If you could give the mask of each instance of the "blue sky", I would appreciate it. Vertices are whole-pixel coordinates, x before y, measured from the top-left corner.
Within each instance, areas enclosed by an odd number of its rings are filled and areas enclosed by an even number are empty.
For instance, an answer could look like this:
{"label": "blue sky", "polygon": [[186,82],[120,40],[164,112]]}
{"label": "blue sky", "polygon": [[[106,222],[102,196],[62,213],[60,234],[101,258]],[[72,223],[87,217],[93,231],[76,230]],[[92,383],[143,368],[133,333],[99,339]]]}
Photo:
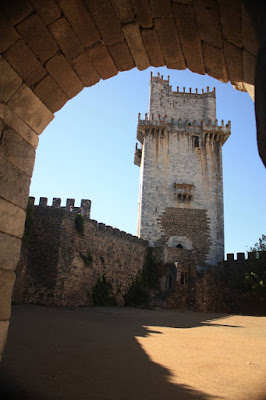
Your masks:
{"label": "blue sky", "polygon": [[257,151],[254,104],[248,94],[236,91],[230,83],[224,84],[206,75],[204,76],[185,71],[170,70],[165,68],[150,68],[141,72],[136,69],[121,73],[110,79],[102,81],[90,88],[86,88],[55,114],[55,118],[41,135],[29,194],[35,197],[37,205],[41,196],[48,197],[48,204],[52,203],[52,197],[61,197],[63,206],[67,198],[75,198],[78,207],[82,198],[92,200],[91,218],[136,235],[139,176],[139,168],[133,164],[138,113],[148,112],[150,71],[159,72],[165,76],[169,75],[173,90],[177,86],[201,90],[207,86],[216,87],[217,115],[218,122],[231,120],[231,135],[223,147],[224,193],[225,235],[225,253],[245,251],[258,240],[261,235],[266,233],[266,215],[265,210],[266,198],[265,169]]}

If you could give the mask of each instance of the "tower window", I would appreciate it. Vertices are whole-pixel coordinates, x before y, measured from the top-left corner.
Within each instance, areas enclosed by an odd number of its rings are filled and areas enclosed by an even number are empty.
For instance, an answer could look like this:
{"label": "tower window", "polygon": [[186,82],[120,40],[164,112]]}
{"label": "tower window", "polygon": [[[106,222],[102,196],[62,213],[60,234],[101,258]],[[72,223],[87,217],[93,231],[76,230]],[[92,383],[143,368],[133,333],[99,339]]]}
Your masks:
{"label": "tower window", "polygon": [[183,248],[182,244],[178,243],[180,244],[177,244],[176,248]]}
{"label": "tower window", "polygon": [[199,138],[200,137],[196,136],[194,138],[194,147],[199,147]]}
{"label": "tower window", "polygon": [[180,281],[181,285],[183,285],[185,284],[185,281],[184,272],[181,272],[181,283]]}

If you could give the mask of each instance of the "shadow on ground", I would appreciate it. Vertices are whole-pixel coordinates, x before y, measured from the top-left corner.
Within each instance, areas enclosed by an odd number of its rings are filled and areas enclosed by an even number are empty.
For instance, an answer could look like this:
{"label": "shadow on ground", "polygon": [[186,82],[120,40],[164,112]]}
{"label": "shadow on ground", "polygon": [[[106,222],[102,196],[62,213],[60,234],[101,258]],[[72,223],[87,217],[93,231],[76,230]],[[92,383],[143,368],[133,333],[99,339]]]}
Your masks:
{"label": "shadow on ground", "polygon": [[215,397],[183,385],[170,383],[171,371],[151,361],[138,343],[135,337],[144,336],[157,332],[155,328],[149,331],[145,326],[183,328],[202,326],[218,318],[222,327],[227,327],[220,321],[225,315],[199,313],[143,310],[108,308],[82,308],[73,310],[49,308],[30,305],[13,306],[12,319],[6,348],[0,368],[1,388],[7,399],[84,400],[122,400],[197,399],[214,399]]}

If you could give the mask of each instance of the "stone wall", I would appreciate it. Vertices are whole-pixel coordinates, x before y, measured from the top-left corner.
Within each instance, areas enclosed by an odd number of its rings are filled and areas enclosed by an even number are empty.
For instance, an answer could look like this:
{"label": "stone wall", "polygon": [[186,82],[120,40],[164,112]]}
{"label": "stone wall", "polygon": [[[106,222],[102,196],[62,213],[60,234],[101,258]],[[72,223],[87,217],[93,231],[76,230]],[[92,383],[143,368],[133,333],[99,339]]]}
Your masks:
{"label": "stone wall", "polygon": [[[82,306],[91,304],[92,289],[98,278],[105,274],[107,280],[111,282],[119,304],[123,303],[122,296],[143,265],[147,246],[147,242],[124,232],[93,220],[87,216],[83,216],[84,226],[84,236],[80,235],[75,228],[76,213],[68,211],[63,207],[49,207],[33,206],[32,225],[30,236],[25,238],[17,271],[17,277],[13,298],[15,302],[37,303],[46,305],[69,306]],[[88,260],[87,265],[84,259]]]}

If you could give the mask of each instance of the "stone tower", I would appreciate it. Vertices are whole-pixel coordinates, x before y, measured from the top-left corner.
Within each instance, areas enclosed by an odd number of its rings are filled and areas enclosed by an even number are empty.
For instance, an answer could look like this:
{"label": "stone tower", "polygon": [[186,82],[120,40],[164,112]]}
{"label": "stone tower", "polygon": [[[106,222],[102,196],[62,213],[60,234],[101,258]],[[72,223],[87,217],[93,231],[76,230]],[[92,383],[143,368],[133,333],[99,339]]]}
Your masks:
{"label": "stone tower", "polygon": [[140,150],[136,144],[135,159],[135,164],[140,166],[140,181],[137,236],[150,241],[150,246],[179,247],[192,251],[199,263],[215,265],[224,258],[224,227],[223,204],[222,146],[230,135],[230,120],[225,127],[223,121],[219,127],[216,118],[216,100],[215,89],[199,93],[197,89],[195,93],[178,90],[173,91],[168,79],[164,80],[160,73],[156,77],[151,74],[150,85],[150,97],[149,112],[143,121],[139,113],[137,132],[137,138],[141,145]]}

